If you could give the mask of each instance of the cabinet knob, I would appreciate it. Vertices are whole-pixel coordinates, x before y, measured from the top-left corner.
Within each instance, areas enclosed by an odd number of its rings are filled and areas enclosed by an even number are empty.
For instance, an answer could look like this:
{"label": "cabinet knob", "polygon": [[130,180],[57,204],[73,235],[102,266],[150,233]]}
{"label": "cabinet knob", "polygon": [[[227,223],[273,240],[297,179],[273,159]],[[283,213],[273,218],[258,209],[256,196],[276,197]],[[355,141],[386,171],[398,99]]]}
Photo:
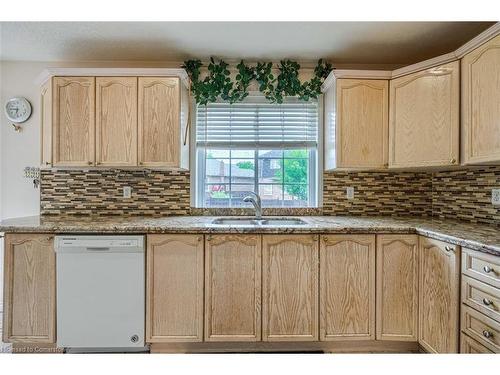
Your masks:
{"label": "cabinet knob", "polygon": [[94,163],[92,161],[88,161],[87,163],[88,165],[92,165]]}
{"label": "cabinet knob", "polygon": [[47,161],[43,164],[47,165],[50,165],[50,162]]}
{"label": "cabinet knob", "polygon": [[445,250],[448,252],[454,252],[454,247],[450,246],[445,246]]}
{"label": "cabinet knob", "polygon": [[96,165],[100,165],[101,163],[100,162],[96,162]]}
{"label": "cabinet knob", "polygon": [[454,158],[453,157],[450,161],[451,164],[455,164],[456,163],[456,159]]}
{"label": "cabinet knob", "polygon": [[484,299],[482,301],[484,305],[489,306],[493,304],[494,303],[490,300],[486,298],[482,298]]}
{"label": "cabinet knob", "polygon": [[485,273],[490,273],[494,270],[492,268],[488,266],[484,266],[483,269]]}
{"label": "cabinet knob", "polygon": [[484,337],[489,339],[493,337],[493,333],[487,330],[484,330],[482,333]]}

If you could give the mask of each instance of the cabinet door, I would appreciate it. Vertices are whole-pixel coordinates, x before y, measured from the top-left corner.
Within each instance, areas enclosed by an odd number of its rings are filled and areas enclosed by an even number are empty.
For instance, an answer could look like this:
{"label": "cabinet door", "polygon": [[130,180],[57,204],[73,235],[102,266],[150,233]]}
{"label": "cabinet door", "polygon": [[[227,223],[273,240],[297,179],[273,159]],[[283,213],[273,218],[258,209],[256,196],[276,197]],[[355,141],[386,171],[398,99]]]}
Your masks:
{"label": "cabinet door", "polygon": [[428,351],[435,353],[457,353],[459,337],[459,295],[460,247],[420,236],[419,273],[419,344]]}
{"label": "cabinet door", "polygon": [[5,240],[5,280],[3,338],[3,342],[32,343],[55,343],[55,255],[52,236],[37,234],[7,234]]}
{"label": "cabinet door", "polygon": [[497,36],[462,58],[462,108],[463,156],[465,164],[484,163],[500,163],[500,106],[500,36]]}
{"label": "cabinet door", "polygon": [[463,354],[493,354],[493,351],[490,350],[483,345],[479,343],[475,340],[462,333],[461,336],[461,340],[460,353]]}
{"label": "cabinet door", "polygon": [[337,100],[336,107],[337,125],[336,129],[338,161],[338,168],[387,168],[388,148],[388,93],[389,85],[387,80],[338,79],[337,84]]}
{"label": "cabinet door", "polygon": [[263,235],[263,267],[264,271],[263,278],[263,341],[318,341],[318,236],[310,235]]}
{"label": "cabinet door", "polygon": [[260,341],[261,337],[261,237],[257,235],[211,235],[206,238],[205,271],[205,341]]}
{"label": "cabinet door", "polygon": [[459,79],[459,62],[454,62],[391,80],[390,87],[389,156],[389,167],[406,167],[445,166],[458,164],[459,148],[459,100],[460,96]]}
{"label": "cabinet door", "polygon": [[96,77],[96,164],[100,166],[132,166],[137,165],[137,77]]}
{"label": "cabinet door", "polygon": [[347,340],[366,340],[375,339],[375,235],[324,235],[321,242],[320,291],[320,340],[324,341]]}
{"label": "cabinet door", "polygon": [[418,237],[414,235],[377,235],[377,260],[376,264],[377,280],[377,314],[377,340],[418,341]]}
{"label": "cabinet door", "polygon": [[139,77],[138,120],[138,142],[139,164],[143,166],[156,167],[160,166],[179,167],[180,157],[180,99],[179,78],[171,77]]}
{"label": "cabinet door", "polygon": [[53,119],[52,143],[53,151],[53,166],[84,166],[93,165],[95,161],[95,77],[55,77],[53,80],[53,109],[52,113]]}
{"label": "cabinet door", "polygon": [[203,235],[147,235],[147,277],[146,336],[148,342],[198,342],[203,340]]}

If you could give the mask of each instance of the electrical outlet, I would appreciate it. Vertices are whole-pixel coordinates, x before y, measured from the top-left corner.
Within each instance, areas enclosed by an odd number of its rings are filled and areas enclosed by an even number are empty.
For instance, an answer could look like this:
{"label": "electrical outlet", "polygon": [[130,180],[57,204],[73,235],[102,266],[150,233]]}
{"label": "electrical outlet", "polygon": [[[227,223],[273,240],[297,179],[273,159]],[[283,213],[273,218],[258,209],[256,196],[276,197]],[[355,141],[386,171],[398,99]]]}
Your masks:
{"label": "electrical outlet", "polygon": [[346,190],[347,199],[351,200],[354,199],[354,187],[347,187]]}
{"label": "electrical outlet", "polygon": [[493,205],[500,205],[500,189],[492,189],[492,195],[491,200]]}
{"label": "electrical outlet", "polygon": [[127,199],[131,198],[132,188],[128,186],[124,186],[123,189],[123,198]]}

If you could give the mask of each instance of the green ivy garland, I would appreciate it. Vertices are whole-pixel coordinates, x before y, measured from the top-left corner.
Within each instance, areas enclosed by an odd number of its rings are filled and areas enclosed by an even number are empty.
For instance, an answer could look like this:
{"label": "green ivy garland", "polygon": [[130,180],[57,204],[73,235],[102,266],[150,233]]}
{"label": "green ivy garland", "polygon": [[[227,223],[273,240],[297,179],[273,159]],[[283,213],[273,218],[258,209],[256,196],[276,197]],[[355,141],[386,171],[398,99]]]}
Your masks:
{"label": "green ivy garland", "polygon": [[260,62],[255,66],[248,66],[242,61],[236,66],[237,72],[234,83],[231,79],[227,63],[222,60],[216,62],[212,57],[208,66],[208,74],[202,81],[200,77],[200,70],[203,65],[200,60],[191,60],[185,61],[182,67],[186,70],[192,82],[191,90],[198,104],[207,104],[215,101],[219,98],[234,103],[242,101],[249,95],[248,88],[252,80],[256,80],[259,85],[259,91],[263,93],[268,100],[273,103],[282,103],[284,97],[293,96],[305,101],[311,98],[317,98],[321,93],[321,86],[332,69],[332,65],[320,59],[314,70],[314,76],[310,81],[300,82],[299,77],[300,64],[290,60],[281,60],[278,66],[279,73],[276,77],[272,72],[273,66],[271,62],[264,63]]}

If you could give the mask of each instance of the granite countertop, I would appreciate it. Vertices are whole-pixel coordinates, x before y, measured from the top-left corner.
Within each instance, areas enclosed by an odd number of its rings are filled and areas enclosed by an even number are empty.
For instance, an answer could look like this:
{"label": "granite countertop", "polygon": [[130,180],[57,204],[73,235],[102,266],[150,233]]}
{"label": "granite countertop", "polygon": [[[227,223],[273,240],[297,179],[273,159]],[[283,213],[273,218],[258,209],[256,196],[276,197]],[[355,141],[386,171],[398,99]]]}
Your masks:
{"label": "granite countertop", "polygon": [[37,233],[67,233],[78,234],[121,233],[275,233],[414,233],[500,256],[500,227],[481,224],[474,224],[457,221],[428,218],[398,217],[400,218],[384,217],[330,216],[299,216],[307,225],[282,227],[272,226],[265,227],[253,226],[237,226],[231,227],[211,224],[214,216],[175,216],[158,218],[148,217],[88,217],[66,216],[32,216],[5,220],[0,222],[0,232]]}

